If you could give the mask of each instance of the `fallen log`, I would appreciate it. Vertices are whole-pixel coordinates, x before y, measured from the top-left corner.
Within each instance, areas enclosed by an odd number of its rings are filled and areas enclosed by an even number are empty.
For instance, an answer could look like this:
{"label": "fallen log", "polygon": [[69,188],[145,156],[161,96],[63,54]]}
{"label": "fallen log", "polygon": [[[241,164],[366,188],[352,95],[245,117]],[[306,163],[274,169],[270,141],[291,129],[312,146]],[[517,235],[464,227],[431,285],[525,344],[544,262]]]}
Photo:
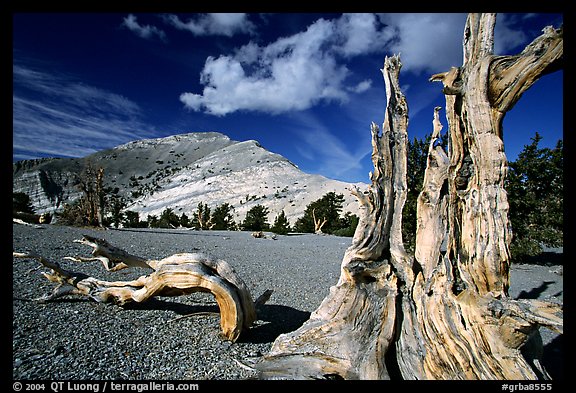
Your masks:
{"label": "fallen log", "polygon": [[237,340],[243,331],[250,328],[257,317],[255,308],[267,301],[271,294],[271,290],[266,291],[254,302],[247,286],[230,264],[223,260],[199,253],[178,253],[160,260],[149,260],[130,254],[123,250],[111,245],[103,239],[98,239],[86,235],[76,242],[94,247],[92,258],[66,257],[71,260],[83,262],[97,260],[102,261],[107,270],[113,271],[135,266],[150,268],[153,272],[130,281],[105,281],[80,273],[67,270],[61,267],[57,262],[51,261],[33,252],[23,253],[13,252],[13,257],[35,259],[51,271],[42,273],[49,281],[57,284],[51,294],[35,299],[43,302],[50,301],[66,295],[80,295],[102,303],[110,302],[121,306],[133,302],[142,303],[155,296],[180,296],[198,292],[208,292],[214,296],[220,311],[221,336],[225,339],[233,342]]}

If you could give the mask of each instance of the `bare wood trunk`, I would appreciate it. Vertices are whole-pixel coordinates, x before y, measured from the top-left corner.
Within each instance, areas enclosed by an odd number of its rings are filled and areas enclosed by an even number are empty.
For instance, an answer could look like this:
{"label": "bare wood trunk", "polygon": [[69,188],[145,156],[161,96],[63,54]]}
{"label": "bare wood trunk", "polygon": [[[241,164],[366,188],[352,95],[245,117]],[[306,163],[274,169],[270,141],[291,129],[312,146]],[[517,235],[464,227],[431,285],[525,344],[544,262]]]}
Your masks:
{"label": "bare wood trunk", "polygon": [[[443,82],[450,135],[449,154],[433,144],[442,128],[436,107],[423,190],[418,199],[418,221],[415,257],[408,255],[403,248],[400,224],[406,193],[407,104],[399,88],[398,78],[401,65],[398,57],[387,58],[383,70],[387,95],[387,109],[381,136],[376,125],[372,125],[373,164],[372,184],[367,193],[354,190],[362,209],[360,220],[351,246],[343,257],[340,279],[319,307],[298,330],[279,336],[258,367],[262,378],[317,379],[532,379],[549,377],[536,356],[527,350],[540,325],[562,332],[562,307],[555,304],[509,298],[509,246],[511,235],[504,182],[507,166],[502,139],[502,118],[522,93],[545,72],[555,69],[562,58],[562,31],[549,28],[518,56],[492,56],[495,14],[470,15],[466,22],[463,66],[432,77]],[[446,254],[441,253],[440,246],[445,238],[448,245]]]}
{"label": "bare wood trunk", "polygon": [[104,173],[104,168],[100,167],[97,172],[96,179],[96,207],[95,205],[97,223],[99,227],[104,227],[104,217],[105,199],[105,195],[103,187]]}
{"label": "bare wood trunk", "polygon": [[327,223],[327,219],[325,218],[324,217],[322,221],[316,218],[315,211],[315,209],[313,209],[312,212],[314,224],[315,230],[314,228],[314,233],[317,234],[323,234],[322,227]]}
{"label": "bare wood trunk", "polygon": [[330,293],[302,327],[295,331],[278,337],[269,352],[258,366],[263,378],[326,379],[334,378],[355,379],[390,379],[384,356],[393,345],[396,332],[396,307],[399,297],[398,286],[405,282],[410,271],[405,268],[410,265],[403,247],[401,233],[401,210],[405,199],[406,187],[405,180],[408,112],[405,98],[399,88],[398,77],[401,65],[398,57],[386,58],[383,71],[388,99],[386,116],[381,135],[378,125],[371,123],[374,172],[370,174],[372,185],[366,195],[357,189],[353,191],[360,203],[360,219],[350,248],[346,251],[341,266],[341,274],[338,284],[330,289]]}
{"label": "bare wood trunk", "polygon": [[110,302],[121,305],[133,302],[143,302],[155,296],[179,296],[197,292],[208,292],[214,296],[220,310],[220,318],[221,334],[224,339],[235,342],[243,331],[250,328],[256,318],[256,306],[265,303],[271,295],[271,290],[267,291],[254,302],[249,290],[244,282],[226,261],[213,258],[203,254],[179,253],[160,260],[149,260],[129,254],[101,239],[96,239],[85,235],[83,239],[76,241],[93,247],[93,258],[70,257],[75,261],[89,261],[98,260],[102,261],[107,270],[113,271],[128,267],[145,267],[153,269],[152,273],[131,281],[105,281],[79,273],[68,271],[56,263],[34,253],[14,253],[15,257],[36,259],[52,271],[42,274],[57,285],[50,295],[39,298],[40,301],[49,301],[68,294],[86,296],[98,302]]}
{"label": "bare wood trunk", "polygon": [[196,220],[198,224],[198,229],[202,230],[207,229],[211,230],[215,227],[216,223],[213,222],[213,216],[211,215],[209,207],[205,204],[199,202],[198,207],[196,214]]}
{"label": "bare wood trunk", "polygon": [[447,211],[447,196],[446,183],[448,175],[449,159],[442,147],[434,145],[439,139],[442,126],[439,117],[440,107],[436,107],[434,112],[433,131],[428,151],[427,168],[425,172],[422,190],[417,200],[417,216],[416,239],[415,258],[420,265],[425,280],[429,279],[441,256],[440,250],[446,235],[447,227],[446,215]]}

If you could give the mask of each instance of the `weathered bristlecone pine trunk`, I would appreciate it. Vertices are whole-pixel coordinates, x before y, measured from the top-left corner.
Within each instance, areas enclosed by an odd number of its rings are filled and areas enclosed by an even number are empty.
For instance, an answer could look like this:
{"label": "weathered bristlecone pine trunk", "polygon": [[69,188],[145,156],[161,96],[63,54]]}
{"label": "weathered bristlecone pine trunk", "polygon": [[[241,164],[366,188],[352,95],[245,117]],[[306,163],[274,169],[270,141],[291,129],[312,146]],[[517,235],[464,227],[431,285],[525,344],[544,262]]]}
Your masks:
{"label": "weathered bristlecone pine trunk", "polygon": [[110,302],[121,305],[133,302],[143,302],[155,296],[178,296],[198,292],[207,292],[213,295],[219,307],[221,334],[222,338],[234,342],[239,338],[242,332],[249,328],[257,318],[256,313],[257,307],[269,300],[272,290],[265,291],[255,302],[244,282],[227,262],[200,253],[185,253],[175,254],[161,260],[151,260],[136,256],[114,246],[103,240],[84,235],[83,239],[74,241],[93,247],[92,257],[66,257],[77,262],[101,261],[108,272],[131,267],[147,268],[154,271],[148,275],[144,275],[133,281],[104,281],[80,273],[68,271],[55,262],[49,260],[35,253],[13,253],[14,257],[36,259],[51,270],[42,274],[49,280],[57,284],[52,293],[36,300],[47,301],[69,294],[86,296],[98,302]]}
{"label": "weathered bristlecone pine trunk", "polygon": [[[431,78],[443,82],[449,133],[448,154],[436,143],[442,127],[437,107],[434,113],[433,131],[423,189],[418,199],[416,245],[414,256],[405,252],[401,232],[402,210],[406,199],[407,141],[408,110],[405,98],[399,87],[400,58],[396,56],[385,59],[383,71],[387,96],[387,107],[382,131],[373,123],[371,127],[374,171],[370,175],[372,184],[367,192],[353,191],[362,207],[360,221],[351,245],[343,257],[339,281],[305,323],[296,331],[278,336],[269,353],[257,364],[262,379],[501,379],[508,380],[550,378],[538,359],[538,349],[542,349],[539,327],[543,326],[561,333],[563,328],[562,309],[559,305],[532,300],[515,300],[509,297],[509,246],[512,234],[508,218],[508,206],[504,183],[507,167],[502,138],[502,119],[524,92],[541,76],[561,66],[563,51],[562,31],[549,27],[517,56],[493,56],[494,14],[470,14],[465,25],[463,65]],[[441,245],[445,240],[448,248],[441,253]]]}
{"label": "weathered bristlecone pine trunk", "polygon": [[314,224],[314,233],[317,234],[323,234],[322,229],[323,226],[327,223],[327,219],[325,217],[321,222],[320,220],[316,218],[315,211],[315,209],[313,209],[312,212]]}

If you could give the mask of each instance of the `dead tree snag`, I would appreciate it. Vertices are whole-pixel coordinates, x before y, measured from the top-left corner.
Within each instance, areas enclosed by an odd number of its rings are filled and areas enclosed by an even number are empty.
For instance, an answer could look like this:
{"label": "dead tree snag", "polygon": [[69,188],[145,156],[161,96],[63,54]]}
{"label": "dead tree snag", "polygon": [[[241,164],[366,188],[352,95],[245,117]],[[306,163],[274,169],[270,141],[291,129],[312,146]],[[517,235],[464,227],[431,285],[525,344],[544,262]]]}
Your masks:
{"label": "dead tree snag", "polygon": [[[439,107],[434,112],[433,131],[423,189],[418,199],[418,219],[415,255],[409,255],[404,249],[401,232],[401,215],[406,196],[406,163],[408,107],[398,81],[401,64],[398,56],[386,58],[383,70],[387,96],[387,107],[381,135],[375,123],[371,126],[374,172],[370,174],[371,184],[367,192],[353,191],[361,206],[360,220],[352,243],[342,259],[340,279],[308,321],[295,331],[278,337],[258,368],[263,379],[507,379],[511,380],[549,378],[536,355],[528,349],[542,326],[562,333],[562,307],[556,304],[512,299],[508,296],[510,227],[504,182],[507,167],[502,138],[502,118],[524,91],[542,75],[558,68],[562,59],[562,30],[548,28],[518,56],[494,56],[492,52],[495,14],[471,14],[467,19],[464,36],[464,64],[430,78],[443,82],[450,139],[448,153],[434,143],[440,132]],[[440,246],[446,238],[448,251],[442,253]]]}
{"label": "dead tree snag", "polygon": [[323,234],[322,227],[327,223],[327,219],[324,217],[322,221],[316,218],[315,211],[313,208],[312,213],[314,224],[314,233],[317,234]]}

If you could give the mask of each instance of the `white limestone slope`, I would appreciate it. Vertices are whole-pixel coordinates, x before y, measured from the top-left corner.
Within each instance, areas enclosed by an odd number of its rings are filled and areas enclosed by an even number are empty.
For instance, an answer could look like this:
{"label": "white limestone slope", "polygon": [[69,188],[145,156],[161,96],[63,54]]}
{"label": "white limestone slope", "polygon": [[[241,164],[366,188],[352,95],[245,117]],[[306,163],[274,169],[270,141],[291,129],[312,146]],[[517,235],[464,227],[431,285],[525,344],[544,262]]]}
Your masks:
{"label": "white limestone slope", "polygon": [[[258,142],[253,140],[238,142],[219,132],[192,132],[161,138],[137,140],[81,158],[66,158],[24,161],[13,165],[13,192],[23,192],[30,196],[33,206],[38,214],[46,212],[53,213],[60,212],[66,203],[73,203],[82,195],[77,186],[84,169],[87,165],[104,168],[104,187],[127,203],[125,210],[138,211],[141,220],[146,220],[150,214],[158,216],[169,207],[179,216],[183,213],[191,217],[196,210],[199,202],[206,203],[211,209],[226,202],[233,207],[235,220],[238,224],[245,219],[246,212],[257,204],[262,204],[269,209],[268,221],[272,224],[276,216],[283,210],[292,225],[302,215],[309,204],[330,192],[344,195],[345,201],[342,211],[358,214],[358,203],[349,190],[351,184],[305,173],[287,159],[263,148]],[[360,189],[366,189],[368,184],[356,183]]]}
{"label": "white limestone slope", "polygon": [[[160,215],[165,208],[171,207],[178,216],[184,213],[190,217],[196,210],[199,202],[205,203],[213,209],[217,206],[227,202],[234,208],[234,216],[237,223],[243,221],[249,209],[258,204],[265,206],[269,209],[269,222],[272,223],[275,218],[283,209],[291,224],[302,216],[307,205],[331,191],[345,196],[343,211],[358,214],[358,204],[349,191],[351,184],[329,179],[318,175],[306,174],[285,158],[264,149],[255,141],[245,141],[223,147],[199,159],[160,181],[156,190],[135,200],[126,210],[138,211],[142,220],[146,219],[148,215]],[[358,188],[364,189],[367,184],[357,183]]]}

